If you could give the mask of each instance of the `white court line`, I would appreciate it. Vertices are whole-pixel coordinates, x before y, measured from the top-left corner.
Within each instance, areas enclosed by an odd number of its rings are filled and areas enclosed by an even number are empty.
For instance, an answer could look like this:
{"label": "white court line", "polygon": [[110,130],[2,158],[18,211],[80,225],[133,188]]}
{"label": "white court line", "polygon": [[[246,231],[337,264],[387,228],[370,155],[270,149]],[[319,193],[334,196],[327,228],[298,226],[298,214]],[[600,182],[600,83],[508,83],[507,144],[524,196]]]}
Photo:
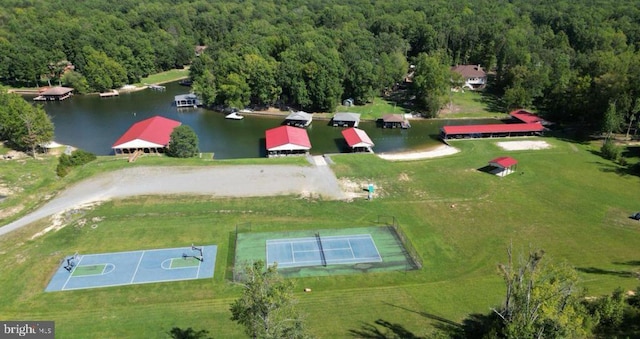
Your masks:
{"label": "white court line", "polygon": [[372,243],[375,250],[376,250],[377,256],[379,259],[380,257],[380,262],[384,261],[382,259],[382,257],[379,251],[380,250],[378,250],[374,240],[372,238],[370,234],[369,233],[368,237],[371,241],[371,243]]}
{"label": "white court line", "polygon": [[[201,266],[203,261],[199,261],[196,277],[197,280],[199,276],[200,268]],[[204,245],[201,249],[201,259],[204,260]]]}
{"label": "white court line", "polygon": [[84,257],[85,256],[81,256],[80,259],[76,265],[74,265],[71,272],[69,272],[69,275],[65,283],[61,289],[61,290],[65,290],[66,285],[67,285],[71,278],[77,266],[79,266],[80,263]]}
{"label": "white court line", "polygon": [[294,250],[293,249],[293,243],[291,242],[289,242],[291,254],[291,259],[290,263],[296,263]]}
{"label": "white court line", "polygon": [[133,284],[134,281],[139,268],[141,262],[144,255],[145,251],[140,251],[142,252],[140,256],[139,260],[134,273],[131,279],[130,284]]}
{"label": "white court line", "polygon": [[352,255],[352,258],[355,259],[356,259],[355,254],[353,250],[352,243],[351,245],[350,239],[347,239],[349,245],[349,249]]}

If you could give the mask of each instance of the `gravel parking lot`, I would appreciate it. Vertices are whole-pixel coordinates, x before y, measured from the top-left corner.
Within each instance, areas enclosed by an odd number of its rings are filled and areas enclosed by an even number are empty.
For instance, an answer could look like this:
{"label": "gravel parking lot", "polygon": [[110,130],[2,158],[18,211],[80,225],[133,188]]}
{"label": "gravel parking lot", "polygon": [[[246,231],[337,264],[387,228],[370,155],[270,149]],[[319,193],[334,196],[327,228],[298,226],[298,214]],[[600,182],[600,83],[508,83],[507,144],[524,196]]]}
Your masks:
{"label": "gravel parking lot", "polygon": [[213,197],[248,197],[288,195],[321,197],[328,200],[346,199],[334,174],[327,165],[322,163],[316,166],[263,165],[200,167],[137,167],[106,173],[83,181],[69,188],[32,213],[0,228],[0,236],[35,221],[75,207],[106,200],[140,195],[179,194],[209,195]]}

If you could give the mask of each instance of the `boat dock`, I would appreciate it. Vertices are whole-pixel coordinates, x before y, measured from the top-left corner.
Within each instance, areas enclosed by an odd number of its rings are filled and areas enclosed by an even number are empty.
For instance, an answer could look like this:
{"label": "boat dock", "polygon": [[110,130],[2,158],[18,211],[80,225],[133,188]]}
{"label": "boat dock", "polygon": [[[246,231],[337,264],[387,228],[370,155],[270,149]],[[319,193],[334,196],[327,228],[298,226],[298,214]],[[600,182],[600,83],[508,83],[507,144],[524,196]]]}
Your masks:
{"label": "boat dock", "polygon": [[148,88],[149,88],[156,91],[165,91],[166,89],[166,87],[165,86],[157,85],[149,85]]}
{"label": "boat dock", "polygon": [[116,90],[111,90],[113,91],[103,93],[99,93],[99,94],[101,98],[105,98],[119,96],[119,92]]}

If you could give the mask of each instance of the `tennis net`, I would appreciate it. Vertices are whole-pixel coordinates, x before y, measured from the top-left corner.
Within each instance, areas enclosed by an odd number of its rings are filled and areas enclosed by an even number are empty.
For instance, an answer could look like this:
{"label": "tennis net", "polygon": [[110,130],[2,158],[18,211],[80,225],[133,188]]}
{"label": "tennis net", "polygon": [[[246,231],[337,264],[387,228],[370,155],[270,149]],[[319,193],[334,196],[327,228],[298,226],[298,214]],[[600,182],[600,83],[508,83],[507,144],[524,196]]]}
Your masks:
{"label": "tennis net", "polygon": [[326,267],[327,265],[325,254],[323,248],[322,241],[319,233],[317,233],[315,234],[319,249],[320,253],[321,261],[322,265]]}

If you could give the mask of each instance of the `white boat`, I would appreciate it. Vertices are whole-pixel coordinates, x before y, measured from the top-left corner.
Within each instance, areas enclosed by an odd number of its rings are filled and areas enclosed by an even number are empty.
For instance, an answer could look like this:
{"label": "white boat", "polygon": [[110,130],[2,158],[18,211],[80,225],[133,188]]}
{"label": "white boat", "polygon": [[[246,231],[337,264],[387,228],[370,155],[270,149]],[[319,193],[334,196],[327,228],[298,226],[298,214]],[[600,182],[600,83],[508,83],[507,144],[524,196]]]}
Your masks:
{"label": "white boat", "polygon": [[237,114],[237,112],[233,112],[225,116],[226,119],[240,120],[244,119],[244,116]]}

